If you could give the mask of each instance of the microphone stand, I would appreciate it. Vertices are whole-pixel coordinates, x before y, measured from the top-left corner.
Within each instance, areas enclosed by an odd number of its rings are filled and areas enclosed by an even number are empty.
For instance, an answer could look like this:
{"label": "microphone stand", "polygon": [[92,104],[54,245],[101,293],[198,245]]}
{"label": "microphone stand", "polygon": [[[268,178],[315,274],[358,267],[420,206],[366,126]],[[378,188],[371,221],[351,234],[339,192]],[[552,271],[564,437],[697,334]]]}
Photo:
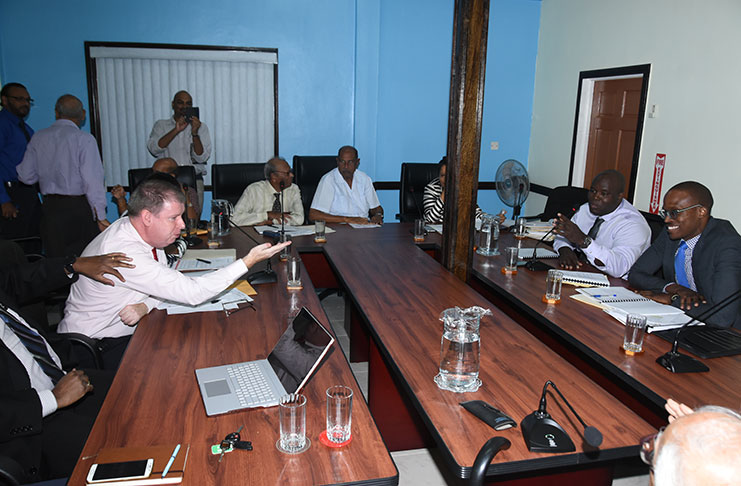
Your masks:
{"label": "microphone stand", "polygon": [[540,244],[554,231],[555,227],[554,227],[545,234],[536,244],[533,248],[533,254],[531,258],[524,264],[525,268],[531,271],[546,271],[551,269],[552,267],[544,263],[537,260],[537,250]]}
{"label": "microphone stand", "polygon": [[546,411],[546,392],[549,385],[553,387],[574,415],[584,427],[584,440],[591,446],[596,448],[602,443],[603,437],[599,430],[592,426],[588,427],[552,381],[548,380],[544,386],[538,410],[527,416],[522,420],[521,425],[523,437],[529,450],[533,452],[543,452],[550,453],[575,451],[574,443],[566,432]]}
{"label": "microphone stand", "polygon": [[[271,258],[266,259],[266,266],[265,270],[253,273],[247,277],[247,281],[251,284],[256,285],[268,283],[273,283],[277,282],[277,275],[272,268],[271,262]],[[245,235],[256,244],[259,245],[260,243],[248,233],[232,221],[231,218],[227,218],[231,225]]]}
{"label": "microphone stand", "polygon": [[692,319],[683,325],[677,332],[674,339],[671,351],[657,358],[656,362],[668,370],[673,373],[680,373],[703,372],[709,371],[707,365],[690,356],[682,354],[678,352],[679,340],[680,334],[692,324],[701,320],[706,319],[735,301],[741,296],[741,290],[738,290],[722,300],[697,317]]}

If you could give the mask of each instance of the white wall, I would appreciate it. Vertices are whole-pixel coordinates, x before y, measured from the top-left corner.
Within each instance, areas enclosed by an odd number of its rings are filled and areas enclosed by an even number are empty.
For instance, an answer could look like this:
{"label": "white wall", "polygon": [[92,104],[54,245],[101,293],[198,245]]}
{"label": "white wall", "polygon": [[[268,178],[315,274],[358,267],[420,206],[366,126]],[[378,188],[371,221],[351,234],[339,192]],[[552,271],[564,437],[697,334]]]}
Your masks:
{"label": "white wall", "polygon": [[741,3],[737,0],[620,0],[543,0],[537,60],[529,166],[531,181],[550,186],[567,184],[579,71],[650,63],[651,67],[648,105],[657,104],[659,117],[645,120],[634,204],[645,211],[649,202],[655,153],[667,153],[667,159],[662,194],[674,184],[686,180],[696,180],[709,187],[715,198],[714,216],[732,220],[737,229],[741,229],[741,214],[738,210],[738,188],[741,181],[741,135],[741,94],[741,27]]}

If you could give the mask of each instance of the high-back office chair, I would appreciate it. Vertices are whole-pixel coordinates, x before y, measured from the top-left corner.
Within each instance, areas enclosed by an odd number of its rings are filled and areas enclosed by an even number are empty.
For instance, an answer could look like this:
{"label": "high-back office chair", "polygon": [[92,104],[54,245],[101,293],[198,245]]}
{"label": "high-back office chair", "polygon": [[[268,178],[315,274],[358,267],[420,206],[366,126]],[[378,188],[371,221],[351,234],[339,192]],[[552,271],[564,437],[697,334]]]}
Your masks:
{"label": "high-back office chair", "polygon": [[[189,187],[196,188],[196,178],[194,166],[178,166],[176,176],[176,178],[180,184]],[[137,169],[130,169],[128,172],[129,189],[132,193],[137,186],[153,172],[151,168],[141,168]]]}
{"label": "high-back office chair", "polygon": [[237,203],[247,186],[253,183],[264,179],[264,163],[236,163],[232,164],[216,164],[212,165],[212,173],[213,199],[226,199],[233,205]]}
{"label": "high-back office chair", "polygon": [[560,186],[552,189],[549,195],[543,212],[536,216],[528,217],[528,219],[533,219],[538,218],[542,221],[547,221],[555,217],[560,213],[571,216],[582,205],[588,201],[588,189],[580,187],[568,186]]}
{"label": "high-back office chair", "polygon": [[656,240],[663,230],[665,226],[664,221],[659,215],[640,210],[642,211],[639,212],[643,215],[647,222],[651,231],[651,244]]}
{"label": "high-back office chair", "polygon": [[423,196],[425,186],[439,175],[439,165],[436,163],[402,163],[401,169],[399,201],[399,214],[396,215],[401,222],[406,222],[413,221],[418,218],[423,218]]}
{"label": "high-back office chair", "polygon": [[306,221],[310,223],[309,216],[309,212],[311,204],[319,182],[322,176],[333,169],[337,167],[337,157],[333,155],[325,156],[307,156],[295,155],[293,158],[294,183],[298,185],[301,191],[301,195]]}

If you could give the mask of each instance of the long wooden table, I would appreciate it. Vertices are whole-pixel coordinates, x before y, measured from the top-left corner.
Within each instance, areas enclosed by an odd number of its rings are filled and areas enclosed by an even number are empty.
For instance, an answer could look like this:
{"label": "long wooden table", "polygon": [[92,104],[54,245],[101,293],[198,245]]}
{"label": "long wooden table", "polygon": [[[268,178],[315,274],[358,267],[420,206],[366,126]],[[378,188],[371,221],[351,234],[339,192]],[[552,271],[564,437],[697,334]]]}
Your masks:
{"label": "long wooden table", "polygon": [[[455,476],[467,479],[479,448],[492,436],[501,435],[511,440],[511,448],[498,454],[487,470],[487,476],[511,479],[537,474],[550,474],[578,468],[610,465],[613,460],[637,456],[637,445],[640,438],[655,431],[653,427],[464,283],[459,280],[413,243],[409,225],[389,224],[377,229],[354,229],[343,226],[332,226],[338,232],[328,235],[328,242],[318,246],[308,237],[294,239],[294,244],[309,267],[312,280],[335,281],[346,291],[354,314],[361,320],[370,336],[369,404],[389,449],[407,448],[415,442],[407,436],[415,431],[401,422],[418,416]],[[462,408],[459,402],[481,399],[508,413],[518,422],[537,408],[543,385],[549,379],[556,383],[587,422],[600,428],[606,440],[597,451],[582,443],[581,428],[562,402],[549,392],[549,411],[577,443],[577,452],[562,454],[531,453],[527,450],[519,427],[500,432],[494,431]],[[432,380],[438,370],[442,324],[439,320],[440,311],[454,306],[467,307],[473,305],[490,308],[494,315],[483,319],[481,329],[481,389],[474,393],[458,394],[440,390]],[[373,386],[384,373],[389,373],[402,397],[393,397],[396,390]],[[413,410],[404,410],[407,403]]]}
{"label": "long wooden table", "polygon": [[[71,478],[69,485],[84,485],[87,473],[96,453],[103,447],[141,446],[178,443],[189,444],[190,450],[183,485],[267,484],[315,485],[320,484],[348,484],[393,485],[398,484],[398,472],[386,448],[339,344],[302,391],[307,397],[307,435],[312,442],[310,450],[298,455],[285,455],[275,448],[279,428],[277,407],[241,411],[213,417],[206,416],[194,371],[199,368],[264,358],[287,326],[289,308],[305,306],[328,327],[328,320],[320,305],[311,281],[305,277],[302,291],[286,291],[285,264],[273,264],[279,278],[278,283],[259,286],[254,302],[256,310],[245,309],[227,318],[223,312],[214,312],[167,316],[164,311],[154,311],[140,322]],[[325,427],[325,389],[335,384],[345,384],[354,390],[352,442],[344,448],[330,449],[320,443],[318,437]],[[234,451],[227,454],[219,464],[217,456],[211,455],[209,448],[243,425],[242,440],[252,440],[254,451]],[[228,238],[225,245],[238,248],[237,255],[243,255],[252,244],[238,233]]]}
{"label": "long wooden table", "polygon": [[[741,406],[741,387],[738,382],[741,375],[741,355],[704,360],[711,370],[707,373],[673,374],[655,362],[657,358],[671,349],[671,345],[661,338],[648,334],[644,341],[644,353],[629,357],[621,350],[624,326],[598,308],[575,301],[568,297],[576,293],[575,287],[563,285],[561,304],[547,305],[541,301],[545,288],[545,272],[534,272],[522,269],[514,276],[503,275],[500,271],[503,264],[503,256],[485,257],[476,254],[474,259],[472,285],[530,331],[588,373],[657,427],[664,423],[666,415],[663,406],[668,396],[694,407],[705,404],[721,405],[736,409]],[[500,251],[507,246],[517,246],[511,233],[502,233],[500,240]],[[627,286],[627,282],[620,279],[610,278],[611,285]],[[537,242],[527,239],[522,246],[531,247]],[[559,266],[556,259],[544,261],[553,266]]]}

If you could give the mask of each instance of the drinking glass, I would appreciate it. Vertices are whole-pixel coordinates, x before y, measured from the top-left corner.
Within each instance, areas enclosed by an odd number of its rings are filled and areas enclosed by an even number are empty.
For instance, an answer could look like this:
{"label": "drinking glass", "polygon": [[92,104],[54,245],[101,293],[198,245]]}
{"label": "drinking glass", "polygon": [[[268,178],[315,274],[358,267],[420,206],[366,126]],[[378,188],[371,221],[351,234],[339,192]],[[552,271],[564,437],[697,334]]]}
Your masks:
{"label": "drinking glass", "polygon": [[330,387],[326,391],[326,432],[328,440],[334,443],[343,443],[349,441],[351,437],[351,424],[352,408],[353,390],[347,386],[338,385]]}
{"label": "drinking glass", "polygon": [[626,320],[623,348],[627,354],[632,355],[643,352],[642,347],[646,328],[647,320],[645,316],[638,314],[628,314]]}
{"label": "drinking glass", "polygon": [[306,397],[301,394],[290,394],[281,398],[279,402],[280,425],[280,437],[275,446],[281,451],[290,454],[296,454],[304,451],[308,449],[310,445],[310,441],[306,436]]}

